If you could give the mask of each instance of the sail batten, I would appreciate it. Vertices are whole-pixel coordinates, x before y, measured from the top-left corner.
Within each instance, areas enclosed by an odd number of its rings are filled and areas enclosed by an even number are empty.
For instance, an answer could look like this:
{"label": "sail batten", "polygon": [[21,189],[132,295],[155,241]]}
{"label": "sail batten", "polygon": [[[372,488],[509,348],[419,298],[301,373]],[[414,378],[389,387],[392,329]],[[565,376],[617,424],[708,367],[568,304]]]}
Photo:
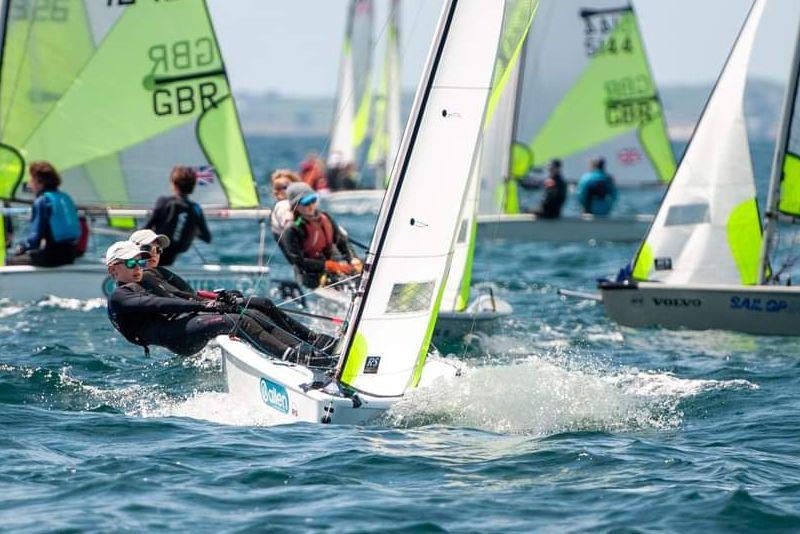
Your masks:
{"label": "sail batten", "polygon": [[0,76],[0,175],[0,198],[24,201],[18,169],[33,160],[44,159],[54,164],[64,175],[63,187],[81,206],[151,207],[158,195],[166,191],[169,173],[174,164],[196,167],[200,177],[194,198],[202,204],[249,209],[259,203],[226,71],[204,0],[164,3],[141,2],[115,6],[88,0],[65,0],[58,5],[58,16],[44,16],[22,0],[10,0]]}

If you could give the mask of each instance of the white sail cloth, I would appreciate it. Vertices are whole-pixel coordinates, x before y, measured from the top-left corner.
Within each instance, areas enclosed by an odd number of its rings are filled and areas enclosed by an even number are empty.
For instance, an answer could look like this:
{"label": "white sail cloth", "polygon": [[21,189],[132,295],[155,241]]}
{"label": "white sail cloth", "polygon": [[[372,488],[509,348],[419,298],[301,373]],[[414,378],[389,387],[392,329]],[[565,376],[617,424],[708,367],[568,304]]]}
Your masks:
{"label": "white sail cloth", "polygon": [[633,274],[636,279],[682,284],[753,284],[757,282],[761,235],[753,173],[743,106],[748,64],[756,33],[765,4],[764,0],[756,0],[697,126],[694,134],[652,226],[637,256]]}

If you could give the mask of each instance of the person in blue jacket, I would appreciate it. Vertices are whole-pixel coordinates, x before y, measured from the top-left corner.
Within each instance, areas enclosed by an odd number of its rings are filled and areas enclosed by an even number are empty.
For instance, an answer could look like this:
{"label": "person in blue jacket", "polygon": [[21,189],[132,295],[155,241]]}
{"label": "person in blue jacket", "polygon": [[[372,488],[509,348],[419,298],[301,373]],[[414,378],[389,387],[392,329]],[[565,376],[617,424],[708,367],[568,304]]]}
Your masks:
{"label": "person in blue jacket", "polygon": [[76,207],[70,196],[58,189],[62,181],[55,168],[48,162],[39,161],[31,163],[29,168],[30,186],[36,196],[32,206],[29,236],[18,245],[14,255],[8,258],[8,265],[32,265],[46,267],[54,267],[73,263],[77,256],[77,243],[81,235],[81,228]]}
{"label": "person in blue jacket", "polygon": [[584,213],[603,216],[611,212],[618,195],[617,189],[612,176],[605,171],[605,159],[596,156],[590,162],[590,171],[582,176],[577,185],[576,194]]}

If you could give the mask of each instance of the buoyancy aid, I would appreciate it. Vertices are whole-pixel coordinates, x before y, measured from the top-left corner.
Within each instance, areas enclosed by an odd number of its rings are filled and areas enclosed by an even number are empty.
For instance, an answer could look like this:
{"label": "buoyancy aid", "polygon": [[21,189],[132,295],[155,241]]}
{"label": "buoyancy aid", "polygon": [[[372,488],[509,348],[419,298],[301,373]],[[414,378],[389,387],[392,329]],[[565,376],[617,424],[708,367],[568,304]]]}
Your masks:
{"label": "buoyancy aid", "polygon": [[49,225],[53,236],[53,240],[57,243],[64,243],[77,241],[81,235],[81,229],[76,208],[70,196],[60,191],[47,191],[43,193],[46,198],[49,208]]}
{"label": "buoyancy aid", "polygon": [[305,235],[303,242],[303,255],[309,258],[316,259],[320,259],[324,257],[324,253],[333,245],[334,239],[334,230],[333,225],[329,217],[325,213],[321,213],[314,219],[299,218],[304,227]]}

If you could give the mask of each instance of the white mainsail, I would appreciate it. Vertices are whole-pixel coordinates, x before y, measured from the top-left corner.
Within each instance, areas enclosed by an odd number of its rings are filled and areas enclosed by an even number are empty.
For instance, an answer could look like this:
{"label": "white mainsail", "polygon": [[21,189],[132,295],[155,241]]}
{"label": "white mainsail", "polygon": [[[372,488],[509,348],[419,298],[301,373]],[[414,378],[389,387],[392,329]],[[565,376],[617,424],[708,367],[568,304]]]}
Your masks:
{"label": "white mainsail", "polygon": [[334,121],[331,136],[328,158],[329,165],[340,166],[358,163],[359,151],[368,134],[372,101],[370,78],[373,42],[374,8],[372,0],[351,0],[349,5],[346,30],[340,66]]}
{"label": "white mainsail", "polygon": [[635,259],[633,274],[634,279],[682,284],[720,284],[749,285],[758,283],[761,232],[743,103],[749,61],[757,28],[765,6],[765,0],[756,0],[703,113],[653,224]]}
{"label": "white mainsail", "polygon": [[447,277],[454,241],[460,222],[491,83],[491,77],[506,4],[515,4],[515,0],[449,0],[445,5],[438,33],[414,105],[413,121],[406,130],[368,255],[366,269],[350,315],[338,377],[347,386],[372,395],[398,396],[417,385],[423,368]]}

